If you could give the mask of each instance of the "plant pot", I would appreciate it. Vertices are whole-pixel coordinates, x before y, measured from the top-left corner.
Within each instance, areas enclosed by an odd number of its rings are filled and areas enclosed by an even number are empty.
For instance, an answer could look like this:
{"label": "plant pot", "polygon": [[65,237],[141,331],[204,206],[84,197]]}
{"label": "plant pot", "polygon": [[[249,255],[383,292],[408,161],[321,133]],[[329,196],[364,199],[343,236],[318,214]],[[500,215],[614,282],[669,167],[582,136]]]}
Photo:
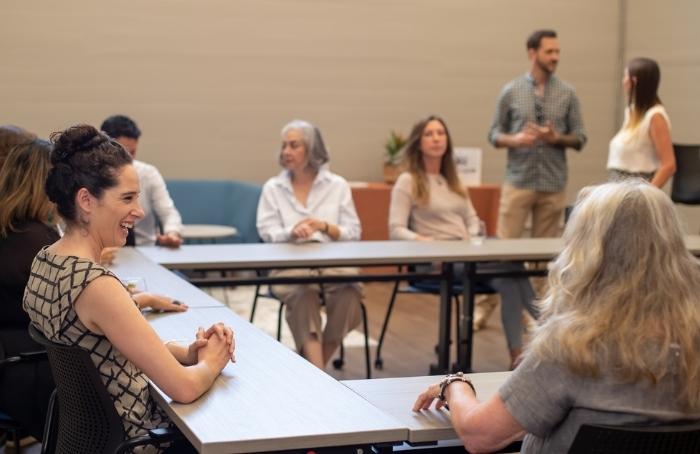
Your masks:
{"label": "plant pot", "polygon": [[401,171],[400,165],[398,164],[384,163],[383,169],[384,181],[388,184],[394,184],[398,177]]}

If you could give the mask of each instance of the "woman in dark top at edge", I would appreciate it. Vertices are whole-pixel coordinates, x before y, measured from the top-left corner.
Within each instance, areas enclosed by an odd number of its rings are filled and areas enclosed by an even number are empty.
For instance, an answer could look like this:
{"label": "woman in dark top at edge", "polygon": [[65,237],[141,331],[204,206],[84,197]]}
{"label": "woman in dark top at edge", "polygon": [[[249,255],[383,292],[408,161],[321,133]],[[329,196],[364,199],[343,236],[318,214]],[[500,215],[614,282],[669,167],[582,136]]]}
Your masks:
{"label": "woman in dark top at edge", "polygon": [[[44,191],[44,186],[50,167],[50,144],[42,140],[36,140],[13,148],[0,172],[0,358],[13,356],[23,352],[41,350],[40,346],[30,340],[27,329],[30,319],[22,309],[22,298],[33,258],[41,248],[58,240],[60,236],[51,224],[53,208]],[[24,434],[41,439],[44,420],[50,394],[54,387],[48,363],[43,361],[35,364],[20,364],[9,367],[0,375],[0,411],[7,413],[21,424]]]}

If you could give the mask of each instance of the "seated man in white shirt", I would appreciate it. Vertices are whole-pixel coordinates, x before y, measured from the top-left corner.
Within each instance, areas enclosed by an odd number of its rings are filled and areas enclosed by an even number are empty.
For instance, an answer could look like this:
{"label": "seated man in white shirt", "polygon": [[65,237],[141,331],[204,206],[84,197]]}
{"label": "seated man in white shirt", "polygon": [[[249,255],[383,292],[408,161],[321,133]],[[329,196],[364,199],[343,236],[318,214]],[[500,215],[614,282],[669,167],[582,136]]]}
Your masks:
{"label": "seated man in white shirt", "polygon": [[[166,187],[165,182],[156,167],[138,160],[134,159],[133,163],[139,178],[140,188],[139,202],[146,215],[134,226],[135,246],[158,244],[164,246],[178,248],[182,243],[182,223],[180,214],[175,207]],[[139,139],[141,131],[133,120],[123,115],[112,115],[101,124],[101,130],[117,141],[135,158]],[[159,230],[159,223],[162,228],[162,235]]]}

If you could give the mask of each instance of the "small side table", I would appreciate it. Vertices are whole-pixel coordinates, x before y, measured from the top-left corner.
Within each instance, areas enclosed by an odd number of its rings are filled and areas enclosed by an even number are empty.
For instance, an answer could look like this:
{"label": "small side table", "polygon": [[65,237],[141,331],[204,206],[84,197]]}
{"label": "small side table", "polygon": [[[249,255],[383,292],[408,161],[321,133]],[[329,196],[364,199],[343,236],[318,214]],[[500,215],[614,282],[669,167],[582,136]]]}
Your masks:
{"label": "small side table", "polygon": [[183,225],[182,236],[183,240],[190,240],[197,243],[207,242],[209,240],[214,240],[225,237],[234,236],[237,234],[237,230],[234,226],[221,225],[199,224],[188,224]]}

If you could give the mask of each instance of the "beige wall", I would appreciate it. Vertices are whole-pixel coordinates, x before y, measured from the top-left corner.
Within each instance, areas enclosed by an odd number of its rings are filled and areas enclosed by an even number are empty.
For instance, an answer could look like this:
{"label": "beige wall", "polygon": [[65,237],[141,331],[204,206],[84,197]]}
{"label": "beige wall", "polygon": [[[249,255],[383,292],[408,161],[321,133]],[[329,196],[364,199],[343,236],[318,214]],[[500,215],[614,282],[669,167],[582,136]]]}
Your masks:
{"label": "beige wall", "polygon": [[[570,151],[571,195],[583,185],[604,180],[607,143],[619,125],[621,48],[625,40],[631,53],[645,53],[659,58],[665,75],[661,93],[674,121],[674,139],[699,142],[693,120],[698,118],[698,72],[697,27],[691,27],[691,17],[698,17],[698,3],[693,0],[677,1],[672,9],[650,0],[635,0],[623,16],[625,0],[490,0],[353,0],[129,1],[114,3],[71,0],[42,4],[20,0],[4,0],[0,5],[0,51],[4,57],[0,80],[0,123],[15,123],[44,135],[78,121],[98,124],[107,115],[119,112],[132,116],[144,130],[139,157],[158,166],[166,178],[230,178],[260,182],[279,171],[275,159],[281,125],[298,116],[320,125],[331,151],[333,169],[352,180],[380,181],[383,143],[391,128],[407,133],[414,121],[430,112],[445,116],[457,145],[479,146],[485,150],[484,182],[502,182],[506,153],[492,148],[485,139],[500,86],[528,69],[523,40],[534,28],[549,27],[559,30],[563,56],[557,74],[577,88],[590,141],[581,155]],[[627,34],[620,33],[627,18]]]}
{"label": "beige wall", "polygon": [[[700,3],[696,0],[675,0],[667,2],[661,2],[649,0],[627,0],[627,30],[625,42],[625,60],[640,56],[653,58],[659,62],[662,74],[659,94],[669,113],[672,125],[672,140],[677,143],[685,143],[696,144],[700,143],[700,45]],[[700,229],[700,207],[681,207],[679,211],[686,222],[688,231],[696,234]]]}
{"label": "beige wall", "polygon": [[696,0],[675,0],[668,2],[661,2],[649,0],[628,0],[627,11],[627,30],[625,50],[625,60],[639,56],[649,57],[657,60],[661,68],[662,76],[659,92],[671,118],[673,141],[680,143],[700,143],[700,3]]}
{"label": "beige wall", "polygon": [[[133,116],[144,130],[140,157],[159,166],[166,177],[228,177],[262,182],[278,170],[274,159],[282,123],[297,116],[319,124],[332,151],[333,168],[350,179],[379,180],[384,138],[392,128],[407,133],[415,120],[429,112],[439,113],[447,118],[457,144],[482,146],[486,151],[485,180],[501,182],[505,153],[492,151],[485,140],[496,97],[503,83],[527,70],[524,39],[533,28],[551,26],[559,29],[564,53],[559,73],[579,89],[591,141],[583,158],[573,163],[598,177],[599,155],[614,127],[611,109],[614,94],[617,6],[608,0],[585,2],[538,1],[518,2],[507,0],[480,2],[458,0],[420,1],[252,1],[122,2],[117,5],[94,2],[70,1],[38,6],[24,1],[3,2],[2,54],[7,56],[0,79],[3,106],[1,122],[13,122],[45,134],[81,120],[97,124],[107,115],[118,111]],[[590,23],[598,24],[599,31],[591,35]],[[575,177],[576,185],[588,181]]]}

